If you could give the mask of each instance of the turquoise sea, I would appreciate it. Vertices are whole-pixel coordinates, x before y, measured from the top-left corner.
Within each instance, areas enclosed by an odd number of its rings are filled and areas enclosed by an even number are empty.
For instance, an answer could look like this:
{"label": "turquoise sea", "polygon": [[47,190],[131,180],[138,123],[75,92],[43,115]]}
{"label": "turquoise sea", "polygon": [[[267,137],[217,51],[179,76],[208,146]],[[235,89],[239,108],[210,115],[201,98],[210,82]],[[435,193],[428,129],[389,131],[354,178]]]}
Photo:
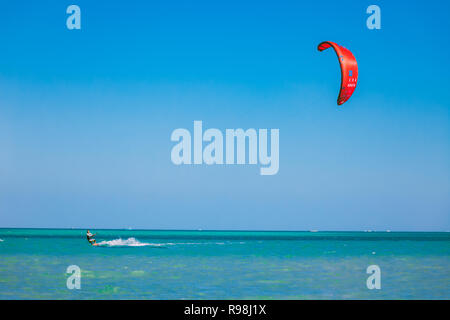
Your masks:
{"label": "turquoise sea", "polygon": [[[402,232],[278,232],[256,231],[163,231],[141,230],[92,230],[101,246],[95,247],[88,244],[85,236],[86,230],[60,229],[0,229],[0,299],[450,299],[450,233]],[[378,265],[381,270],[381,290],[369,290],[365,284],[369,275],[365,272],[369,265]],[[69,276],[66,272],[69,265],[78,265],[81,270],[81,289],[68,290],[66,283]]]}

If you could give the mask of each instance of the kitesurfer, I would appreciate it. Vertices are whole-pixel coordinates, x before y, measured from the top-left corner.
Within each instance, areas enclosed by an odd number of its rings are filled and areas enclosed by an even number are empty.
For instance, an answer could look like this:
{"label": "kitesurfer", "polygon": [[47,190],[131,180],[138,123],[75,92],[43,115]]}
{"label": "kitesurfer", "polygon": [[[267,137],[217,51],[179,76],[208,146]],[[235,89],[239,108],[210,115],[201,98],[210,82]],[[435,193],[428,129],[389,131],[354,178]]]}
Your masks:
{"label": "kitesurfer", "polygon": [[91,230],[87,230],[87,234],[86,234],[88,242],[92,245],[97,245],[96,241],[93,237],[97,234],[93,234],[89,231]]}

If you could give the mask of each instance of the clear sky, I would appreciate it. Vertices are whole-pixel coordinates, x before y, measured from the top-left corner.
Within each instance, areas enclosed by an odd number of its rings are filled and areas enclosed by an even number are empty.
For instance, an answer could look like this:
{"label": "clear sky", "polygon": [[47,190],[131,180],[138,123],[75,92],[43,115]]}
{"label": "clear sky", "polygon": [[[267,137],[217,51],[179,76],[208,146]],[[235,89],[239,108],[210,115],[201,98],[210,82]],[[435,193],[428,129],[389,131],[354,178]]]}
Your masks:
{"label": "clear sky", "polygon": [[[444,1],[295,1],[192,1],[3,1],[0,6],[0,227],[63,227],[173,229],[356,230],[450,230],[450,120],[449,3]],[[276,176],[260,176],[258,166],[175,166],[170,159],[172,130],[179,128],[192,129],[194,120],[202,120],[204,128],[280,128],[280,170]],[[333,51],[317,52],[317,44],[325,40],[334,41],[350,49],[358,61],[359,79],[355,94],[341,108],[336,105],[340,76],[338,61]],[[75,3],[81,7],[82,30],[66,29],[66,7]],[[368,30],[366,9],[372,3],[381,7],[381,30]]]}

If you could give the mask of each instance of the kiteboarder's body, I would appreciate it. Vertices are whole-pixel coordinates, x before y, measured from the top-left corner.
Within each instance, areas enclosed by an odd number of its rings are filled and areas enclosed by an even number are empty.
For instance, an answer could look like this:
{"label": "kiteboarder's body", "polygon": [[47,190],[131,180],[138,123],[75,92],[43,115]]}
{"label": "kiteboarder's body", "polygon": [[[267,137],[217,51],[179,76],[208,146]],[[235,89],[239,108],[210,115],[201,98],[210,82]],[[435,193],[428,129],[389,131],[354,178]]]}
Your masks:
{"label": "kiteboarder's body", "polygon": [[86,234],[88,242],[92,245],[97,245],[96,241],[93,237],[97,234],[94,234],[90,233],[90,230],[87,230],[87,234]]}

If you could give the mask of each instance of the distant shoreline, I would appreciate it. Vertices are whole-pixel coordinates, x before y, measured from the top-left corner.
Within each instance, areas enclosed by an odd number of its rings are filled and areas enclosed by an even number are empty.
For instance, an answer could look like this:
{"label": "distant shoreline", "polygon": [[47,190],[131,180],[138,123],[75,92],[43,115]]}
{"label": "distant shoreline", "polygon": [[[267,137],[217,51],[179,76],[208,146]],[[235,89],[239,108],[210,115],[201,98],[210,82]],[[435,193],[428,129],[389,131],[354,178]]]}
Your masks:
{"label": "distant shoreline", "polygon": [[450,232],[450,231],[446,230],[437,231],[417,230],[347,230],[277,230],[261,229],[263,230],[249,229],[162,229],[118,228],[106,228],[86,227],[82,228],[52,227],[0,227],[0,230],[5,230],[9,229],[18,230],[86,230],[90,229],[94,230],[115,231],[151,231],[174,232],[287,232],[299,232],[322,233],[330,232],[337,233],[349,233],[353,232],[358,233],[362,232],[369,233],[408,233],[412,232],[417,233],[446,233]]}

